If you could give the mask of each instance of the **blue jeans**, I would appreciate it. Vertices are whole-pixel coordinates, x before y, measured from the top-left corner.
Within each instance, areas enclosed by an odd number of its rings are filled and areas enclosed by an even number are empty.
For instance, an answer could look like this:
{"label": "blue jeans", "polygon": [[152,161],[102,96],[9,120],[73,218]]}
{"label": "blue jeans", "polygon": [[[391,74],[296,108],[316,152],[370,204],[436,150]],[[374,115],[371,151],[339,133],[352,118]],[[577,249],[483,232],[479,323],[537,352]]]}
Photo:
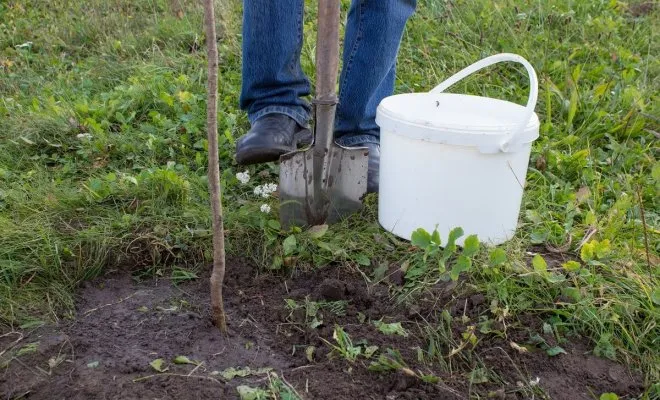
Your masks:
{"label": "blue jeans", "polygon": [[[394,88],[396,61],[400,43],[406,22],[415,11],[417,0],[353,0],[348,15],[344,41],[343,66],[340,77],[339,100],[335,122],[335,141],[345,146],[379,142],[379,129],[375,121],[377,106],[383,98],[392,94]],[[303,126],[307,126],[310,118],[310,105],[303,97],[310,95],[310,82],[302,70],[300,60],[303,37],[304,0],[243,0],[243,41],[242,88],[239,103],[251,123],[266,114],[281,113],[290,116]]]}

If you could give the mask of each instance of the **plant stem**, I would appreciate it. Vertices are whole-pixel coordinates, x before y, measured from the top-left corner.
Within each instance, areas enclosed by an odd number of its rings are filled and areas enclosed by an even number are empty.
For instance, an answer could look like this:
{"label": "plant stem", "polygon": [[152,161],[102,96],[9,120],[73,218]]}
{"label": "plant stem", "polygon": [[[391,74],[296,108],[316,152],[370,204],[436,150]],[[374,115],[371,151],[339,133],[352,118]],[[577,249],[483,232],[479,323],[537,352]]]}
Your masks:
{"label": "plant stem", "polygon": [[204,0],[205,16],[205,25],[208,61],[207,106],[208,160],[208,176],[213,218],[213,268],[210,280],[212,313],[215,324],[223,333],[227,333],[226,316],[224,309],[222,292],[225,273],[225,252],[223,218],[220,179],[217,128],[217,100],[218,68],[218,56],[216,38],[216,29],[213,0]]}

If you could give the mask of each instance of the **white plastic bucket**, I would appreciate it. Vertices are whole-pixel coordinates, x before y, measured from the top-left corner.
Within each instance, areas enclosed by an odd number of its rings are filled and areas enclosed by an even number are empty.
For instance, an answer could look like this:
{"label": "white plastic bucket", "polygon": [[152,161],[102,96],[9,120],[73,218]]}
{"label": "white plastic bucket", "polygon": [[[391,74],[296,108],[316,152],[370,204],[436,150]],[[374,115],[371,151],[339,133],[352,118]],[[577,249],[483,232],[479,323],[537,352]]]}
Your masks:
{"label": "white plastic bucket", "polygon": [[[525,182],[532,144],[539,136],[539,120],[534,111],[538,95],[538,83],[536,73],[528,61],[518,55],[505,53],[488,57],[460,71],[427,93],[398,94],[383,99],[377,110],[376,122],[381,128],[381,146],[379,204],[379,222],[383,228],[402,238],[410,240],[412,232],[421,227],[431,232],[437,227],[442,239],[446,240],[451,229],[461,226],[466,234],[456,242],[461,246],[466,235],[476,234],[482,242],[492,245],[504,243],[515,234]],[[519,62],[526,68],[530,82],[529,98],[526,107],[502,100],[469,95],[442,93],[445,89],[469,75],[485,67],[504,61]]]}

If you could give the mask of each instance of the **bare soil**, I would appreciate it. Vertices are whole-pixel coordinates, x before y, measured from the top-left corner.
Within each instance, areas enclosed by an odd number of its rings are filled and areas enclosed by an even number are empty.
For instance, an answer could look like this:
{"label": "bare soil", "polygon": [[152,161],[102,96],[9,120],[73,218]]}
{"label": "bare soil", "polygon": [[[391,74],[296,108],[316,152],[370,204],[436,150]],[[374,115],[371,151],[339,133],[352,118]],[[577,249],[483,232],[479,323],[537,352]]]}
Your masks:
{"label": "bare soil", "polygon": [[[535,389],[537,398],[543,398],[540,388],[552,399],[592,399],[606,392],[615,392],[623,399],[639,395],[643,390],[641,376],[614,362],[591,355],[587,341],[577,337],[561,345],[567,352],[550,358],[543,350],[520,352],[510,347],[510,342],[524,343],[533,332],[539,332],[540,321],[530,315],[507,327],[507,338],[475,332],[480,342],[470,356],[447,357],[451,349],[450,344],[439,344],[444,355],[444,366],[437,362],[419,363],[416,346],[427,351],[429,344],[419,328],[438,325],[444,308],[458,321],[451,327],[458,342],[469,321],[477,321],[490,307],[482,294],[471,294],[457,298],[452,285],[442,285],[410,307],[398,306],[391,300],[388,285],[368,285],[360,274],[337,266],[309,272],[296,271],[292,276],[260,275],[247,263],[236,260],[229,262],[225,295],[230,327],[229,337],[222,336],[209,319],[208,276],[177,285],[166,279],[138,280],[128,272],[117,272],[87,283],[79,292],[76,315],[57,324],[24,331],[5,332],[0,338],[0,399],[238,399],[237,385],[267,388],[270,377],[264,373],[226,380],[217,372],[231,367],[256,369],[268,367],[305,399],[465,399],[479,396],[500,399],[528,399]],[[328,357],[331,349],[324,339],[333,344],[334,324],[342,326],[356,344],[362,339],[380,349],[372,359],[359,358],[354,364],[338,356]],[[430,384],[401,372],[372,372],[367,369],[370,363],[388,348],[398,349],[411,370],[440,377],[440,383]],[[306,296],[309,300],[346,301],[347,305],[339,316],[323,308],[318,317],[324,324],[311,328],[303,311],[292,312],[285,307],[285,299],[293,299],[302,305]],[[369,321],[382,319],[387,322],[401,321],[410,333],[408,337],[384,335]],[[150,361],[162,358],[167,372],[159,373],[150,366]],[[200,364],[173,364],[172,359],[182,355]],[[479,368],[486,378],[470,383],[471,370]],[[306,351],[309,345],[315,348],[311,362]]]}

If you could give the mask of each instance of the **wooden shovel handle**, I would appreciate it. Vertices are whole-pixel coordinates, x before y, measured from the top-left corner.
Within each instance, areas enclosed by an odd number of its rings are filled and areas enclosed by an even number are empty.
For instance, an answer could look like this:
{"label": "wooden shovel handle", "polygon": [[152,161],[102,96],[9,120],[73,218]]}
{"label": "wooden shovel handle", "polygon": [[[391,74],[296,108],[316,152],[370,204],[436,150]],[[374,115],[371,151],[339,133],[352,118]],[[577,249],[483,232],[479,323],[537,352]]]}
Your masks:
{"label": "wooden shovel handle", "polygon": [[337,80],[339,57],[339,32],[340,10],[340,0],[319,0],[318,11],[318,26],[316,56],[316,79],[317,83],[316,92],[317,101],[324,103],[331,103],[336,101],[335,88]]}

